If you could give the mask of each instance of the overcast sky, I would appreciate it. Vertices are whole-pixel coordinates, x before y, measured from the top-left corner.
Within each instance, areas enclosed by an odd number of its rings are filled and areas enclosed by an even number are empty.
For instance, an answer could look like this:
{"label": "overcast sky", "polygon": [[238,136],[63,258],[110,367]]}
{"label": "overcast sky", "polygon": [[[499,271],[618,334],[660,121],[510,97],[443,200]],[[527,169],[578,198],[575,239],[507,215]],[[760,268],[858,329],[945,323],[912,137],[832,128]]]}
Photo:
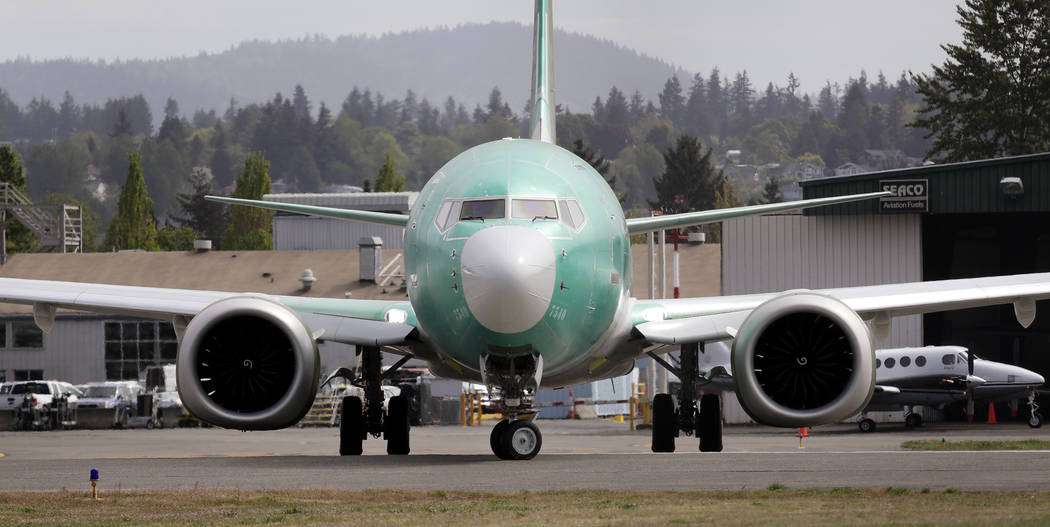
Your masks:
{"label": "overcast sky", "polygon": [[[760,91],[769,80],[782,85],[789,71],[795,71],[807,92],[817,91],[826,79],[841,82],[865,68],[872,79],[880,69],[893,79],[903,70],[928,71],[930,64],[945,60],[939,44],[962,40],[956,21],[955,0],[880,0],[876,2],[843,0],[738,0],[733,2],[690,0],[557,0],[554,7],[555,23],[559,28],[605,38],[692,71],[706,72],[718,65],[726,74],[746,69]],[[532,4],[529,0],[370,1],[348,0],[181,0],[177,2],[133,0],[0,0],[0,61],[28,56],[34,59],[63,58],[114,59],[170,57],[222,51],[244,40],[299,38],[308,35],[380,34],[429,27],[511,20],[531,24]]]}

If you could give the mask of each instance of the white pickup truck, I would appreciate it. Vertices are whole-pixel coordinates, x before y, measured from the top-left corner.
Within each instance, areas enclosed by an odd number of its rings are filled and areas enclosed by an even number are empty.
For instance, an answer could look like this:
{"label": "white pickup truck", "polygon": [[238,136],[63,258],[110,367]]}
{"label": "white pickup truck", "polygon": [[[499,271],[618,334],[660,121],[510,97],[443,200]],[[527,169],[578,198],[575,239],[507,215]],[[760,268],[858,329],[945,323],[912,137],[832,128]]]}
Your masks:
{"label": "white pickup truck", "polygon": [[6,383],[0,393],[0,412],[7,414],[13,428],[26,430],[35,429],[45,429],[74,426],[76,419],[76,403],[81,394],[79,390],[70,383],[58,381],[23,381],[11,383]]}

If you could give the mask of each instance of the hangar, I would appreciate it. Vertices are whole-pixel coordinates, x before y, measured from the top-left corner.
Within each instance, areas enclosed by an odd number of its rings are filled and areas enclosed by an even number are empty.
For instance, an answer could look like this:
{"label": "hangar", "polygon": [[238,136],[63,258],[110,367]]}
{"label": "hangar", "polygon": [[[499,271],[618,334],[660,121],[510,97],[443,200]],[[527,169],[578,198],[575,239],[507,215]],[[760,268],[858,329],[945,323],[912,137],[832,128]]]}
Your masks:
{"label": "hangar", "polygon": [[[722,294],[742,294],[801,288],[824,288],[976,277],[1050,271],[1050,153],[857,174],[802,182],[803,199],[888,190],[895,193],[892,197],[810,209],[803,213],[744,218],[726,222],[723,234]],[[965,346],[983,358],[1019,365],[1050,377],[1050,314],[1044,301],[1032,327],[1021,328],[1010,305],[895,318],[889,340],[876,343],[879,348],[949,344]]]}

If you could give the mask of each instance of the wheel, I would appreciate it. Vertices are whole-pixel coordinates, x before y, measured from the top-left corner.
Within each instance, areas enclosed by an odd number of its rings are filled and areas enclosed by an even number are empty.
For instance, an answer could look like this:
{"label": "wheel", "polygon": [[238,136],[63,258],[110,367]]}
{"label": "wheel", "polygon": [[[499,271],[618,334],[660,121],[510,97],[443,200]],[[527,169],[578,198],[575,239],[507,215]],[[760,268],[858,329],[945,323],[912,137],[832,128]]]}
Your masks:
{"label": "wheel", "polygon": [[501,449],[507,456],[503,459],[520,460],[526,460],[531,459],[537,455],[542,445],[542,436],[537,426],[531,420],[516,420],[508,423],[506,427],[501,431]]}
{"label": "wheel", "polygon": [[493,453],[500,459],[510,459],[508,455],[503,448],[504,444],[502,438],[506,429],[509,424],[509,420],[503,419],[498,422],[493,428],[490,434],[490,446]]}
{"label": "wheel", "polygon": [[718,394],[706,394],[701,397],[699,420],[698,422],[699,448],[701,452],[719,452],[723,450],[722,431],[722,425],[720,401]]}
{"label": "wheel", "polygon": [[154,429],[155,425],[153,421],[151,420],[149,421],[147,421],[146,428],[149,429]]}
{"label": "wheel", "polygon": [[876,426],[875,422],[869,418],[863,418],[858,424],[860,431],[867,433],[873,432],[875,430]]}
{"label": "wheel", "polygon": [[408,398],[401,395],[392,397],[389,401],[387,413],[384,422],[384,435],[387,442],[387,453],[391,455],[409,455],[410,447],[409,443],[410,429],[408,410]]}
{"label": "wheel", "polygon": [[922,416],[917,413],[911,413],[906,416],[905,421],[906,426],[910,428],[919,428],[922,424]]}
{"label": "wheel", "polygon": [[655,394],[652,405],[652,443],[651,448],[653,452],[675,452],[675,438],[677,434],[677,420],[675,414],[673,399],[670,394]]}
{"label": "wheel", "polygon": [[1042,423],[1042,418],[1040,413],[1036,412],[1032,412],[1028,420],[1028,425],[1032,428],[1037,428],[1041,427]]}
{"label": "wheel", "polygon": [[361,455],[363,451],[364,423],[361,398],[354,396],[344,396],[342,403],[342,416],[340,426],[340,455]]}

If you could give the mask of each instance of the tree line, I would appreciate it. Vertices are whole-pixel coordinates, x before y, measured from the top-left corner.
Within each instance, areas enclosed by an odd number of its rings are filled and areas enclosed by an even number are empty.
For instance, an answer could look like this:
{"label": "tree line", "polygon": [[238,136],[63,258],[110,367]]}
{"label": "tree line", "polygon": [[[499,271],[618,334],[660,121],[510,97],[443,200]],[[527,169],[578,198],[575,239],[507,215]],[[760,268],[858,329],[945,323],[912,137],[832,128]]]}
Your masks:
{"label": "tree line", "polygon": [[[930,74],[902,74],[892,81],[880,71],[872,81],[864,72],[842,84],[827,82],[815,97],[801,92],[796,75],[756,91],[746,71],[724,76],[719,69],[687,79],[669,76],[656,100],[646,100],[637,90],[629,95],[614,85],[583,114],[558,106],[558,141],[588,161],[606,177],[627,209],[676,209],[683,206],[672,198],[688,188],[690,209],[779,199],[775,179],[728,177],[728,167],[746,165],[769,171],[803,161],[829,172],[844,162],[861,162],[874,151],[898,151],[902,156],[942,161],[1045,151],[1050,147],[1046,91],[1050,86],[1050,7],[1022,3],[1001,9],[992,0],[969,0],[958,9],[966,38],[963,44],[945,46],[950,58]],[[0,88],[0,139],[25,168],[17,176],[0,174],[0,180],[17,180],[36,201],[75,200],[88,208],[95,236],[94,248],[106,250],[116,246],[101,236],[117,213],[135,164],[152,204],[147,208],[161,238],[186,239],[185,228],[223,244],[234,243],[225,233],[233,219],[202,204],[203,193],[237,194],[244,172],[257,172],[262,165],[273,191],[313,192],[358,187],[373,191],[418,190],[441,165],[470,146],[505,137],[527,136],[528,102],[516,112],[496,86],[485,103],[470,107],[452,97],[435,104],[409,90],[400,98],[353,86],[338,109],[316,104],[298,84],[288,98],[278,92],[270,101],[242,104],[232,99],[223,113],[198,108],[188,117],[170,97],[155,131],[150,107],[141,96],[111,99],[100,105],[78,104],[68,93],[57,106],[41,97],[20,108]],[[673,165],[692,166],[693,172],[675,175]],[[251,195],[269,185],[257,183]]]}

